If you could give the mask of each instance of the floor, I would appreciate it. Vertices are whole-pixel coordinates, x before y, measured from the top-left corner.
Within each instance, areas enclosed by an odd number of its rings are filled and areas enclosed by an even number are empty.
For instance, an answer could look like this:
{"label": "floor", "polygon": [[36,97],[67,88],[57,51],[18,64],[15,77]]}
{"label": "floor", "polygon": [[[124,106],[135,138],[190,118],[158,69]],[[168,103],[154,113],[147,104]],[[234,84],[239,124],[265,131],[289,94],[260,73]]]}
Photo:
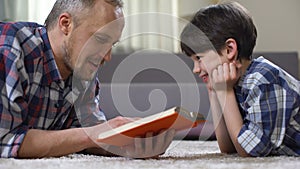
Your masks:
{"label": "floor", "polygon": [[220,154],[216,141],[173,141],[170,147],[166,153],[158,159],[142,160],[136,160],[118,157],[102,157],[96,156],[75,154],[59,158],[53,158],[30,160],[4,159],[0,159],[0,169],[40,169],[38,168],[46,169],[93,169],[95,168],[100,169],[121,169],[125,168],[142,169],[152,168],[159,169],[183,168],[194,169],[252,169],[288,169],[286,168],[293,169],[299,168],[300,164],[300,157],[282,157],[284,156],[276,157],[254,158],[242,158],[235,155],[230,155]]}

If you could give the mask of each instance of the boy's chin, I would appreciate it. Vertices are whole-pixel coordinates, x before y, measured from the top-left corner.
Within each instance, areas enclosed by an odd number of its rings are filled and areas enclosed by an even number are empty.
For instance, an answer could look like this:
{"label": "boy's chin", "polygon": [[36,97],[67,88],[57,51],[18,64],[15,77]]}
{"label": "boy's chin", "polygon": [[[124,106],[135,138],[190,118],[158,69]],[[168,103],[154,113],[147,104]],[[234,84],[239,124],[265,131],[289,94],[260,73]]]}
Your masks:
{"label": "boy's chin", "polygon": [[205,84],[207,89],[209,90],[213,90],[213,88],[210,82],[206,82]]}

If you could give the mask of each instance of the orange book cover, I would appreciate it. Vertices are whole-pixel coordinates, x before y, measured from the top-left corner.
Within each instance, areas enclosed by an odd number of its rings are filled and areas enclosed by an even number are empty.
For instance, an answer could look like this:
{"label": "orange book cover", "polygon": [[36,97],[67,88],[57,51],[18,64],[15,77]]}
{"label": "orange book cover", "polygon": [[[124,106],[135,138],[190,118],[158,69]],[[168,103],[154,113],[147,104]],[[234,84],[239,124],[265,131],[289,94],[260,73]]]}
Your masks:
{"label": "orange book cover", "polygon": [[135,137],[144,137],[147,132],[153,132],[156,134],[164,129],[175,129],[176,131],[195,127],[199,123],[205,122],[205,118],[200,113],[189,112],[184,109],[180,107],[174,107],[168,110],[149,116],[140,119],[126,124],[110,130],[99,134],[97,141],[111,145],[120,146],[128,145],[133,143]]}

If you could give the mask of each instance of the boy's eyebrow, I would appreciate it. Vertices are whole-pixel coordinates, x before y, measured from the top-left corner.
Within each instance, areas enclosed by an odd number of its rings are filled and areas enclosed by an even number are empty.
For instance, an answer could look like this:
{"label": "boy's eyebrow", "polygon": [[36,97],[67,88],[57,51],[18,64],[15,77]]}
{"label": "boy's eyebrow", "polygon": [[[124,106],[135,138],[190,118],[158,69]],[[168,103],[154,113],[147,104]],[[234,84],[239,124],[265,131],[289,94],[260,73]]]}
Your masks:
{"label": "boy's eyebrow", "polygon": [[205,57],[201,54],[195,54],[192,56],[199,57]]}

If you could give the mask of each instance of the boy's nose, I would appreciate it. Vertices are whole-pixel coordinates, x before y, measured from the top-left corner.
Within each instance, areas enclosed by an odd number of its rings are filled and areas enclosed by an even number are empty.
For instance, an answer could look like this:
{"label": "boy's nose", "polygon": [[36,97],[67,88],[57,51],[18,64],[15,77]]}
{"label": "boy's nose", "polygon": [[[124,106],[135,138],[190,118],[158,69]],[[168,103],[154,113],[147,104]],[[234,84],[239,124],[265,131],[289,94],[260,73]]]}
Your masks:
{"label": "boy's nose", "polygon": [[194,63],[193,73],[195,74],[199,74],[201,71],[199,63]]}

